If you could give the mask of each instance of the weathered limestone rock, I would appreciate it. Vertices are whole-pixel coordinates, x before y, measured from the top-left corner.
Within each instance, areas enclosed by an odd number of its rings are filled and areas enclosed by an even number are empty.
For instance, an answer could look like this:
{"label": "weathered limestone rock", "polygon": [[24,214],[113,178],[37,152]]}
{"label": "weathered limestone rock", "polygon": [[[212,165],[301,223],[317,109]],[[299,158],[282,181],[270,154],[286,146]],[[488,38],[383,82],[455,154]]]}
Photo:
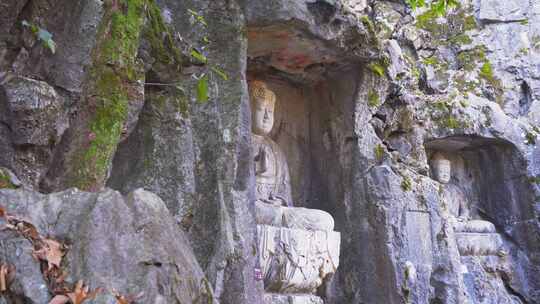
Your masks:
{"label": "weathered limestone rock", "polygon": [[142,187],[155,193],[163,199],[172,215],[176,215],[186,229],[190,227],[190,221],[192,221],[196,196],[196,185],[194,171],[195,155],[191,121],[186,109],[182,110],[185,105],[174,94],[169,95],[170,91],[155,91],[147,90],[145,96],[146,102],[134,131],[125,141],[120,144],[113,163],[113,168],[108,183],[110,187],[126,193]]}
{"label": "weathered limestone rock", "polygon": [[473,256],[496,255],[499,253],[502,246],[502,240],[499,234],[493,233],[485,233],[467,232],[461,233],[457,232],[455,233],[456,241],[459,251],[462,256],[473,255]]}
{"label": "weathered limestone rock", "polygon": [[64,99],[54,88],[44,81],[38,81],[30,78],[9,74],[0,85],[0,164],[5,167],[11,168],[15,177],[20,179],[27,187],[37,188],[40,179],[45,173],[52,159],[52,152],[69,124],[69,120]]}
{"label": "weathered limestone rock", "polygon": [[[412,10],[402,1],[328,0],[186,0],[126,1],[6,0],[0,4],[0,82],[10,84],[7,74],[54,90],[61,109],[74,117],[72,127],[61,135],[47,123],[37,133],[9,125],[16,117],[0,105],[0,131],[0,185],[36,187],[44,172],[50,172],[41,189],[49,191],[76,184],[97,191],[106,183],[126,193],[143,186],[162,196],[170,212],[180,217],[199,262],[222,304],[297,303],[340,304],[351,303],[452,303],[540,303],[540,185],[539,121],[540,117],[540,5],[538,1],[465,0],[442,16],[433,16],[426,7]],[[340,269],[329,270],[317,295],[263,293],[262,282],[256,282],[252,271],[261,252],[276,256],[278,272],[285,274],[308,253],[323,259],[339,252],[305,244],[306,235],[330,245],[338,237],[333,227],[341,233]],[[96,202],[75,203],[79,225],[100,227],[89,239],[93,251],[89,262],[74,255],[84,255],[88,248],[74,247],[65,260],[98,269],[102,278],[112,266],[99,249],[97,235],[107,235],[103,245],[118,261],[129,258],[118,253],[131,246],[105,233],[111,231],[134,233],[124,217],[133,218],[133,210],[115,199],[94,209]],[[266,79],[271,86],[289,87],[306,102],[297,107],[296,100],[285,99],[285,110],[276,117],[277,124],[268,139],[251,135],[247,79]],[[122,289],[126,277],[142,277],[167,293],[173,266],[134,256],[144,265],[129,267],[111,280]],[[43,290],[24,288],[40,281],[39,268],[33,260],[16,259],[28,280],[9,296],[28,295],[24,302],[47,303]],[[428,156],[437,151],[449,151],[452,168],[447,185],[429,179]],[[25,19],[51,32],[58,47],[53,55],[20,22]],[[140,244],[144,252],[155,252],[171,243],[148,226],[140,226],[139,235],[151,229],[150,239]],[[85,115],[120,104],[122,115],[100,120],[88,130]],[[202,74],[209,76],[209,101],[198,103],[194,88]],[[256,224],[277,243],[257,253]],[[265,185],[255,183],[254,170],[272,172]],[[305,265],[313,283],[320,280],[311,269],[325,263],[313,261]],[[208,59],[206,66],[189,56],[194,47]],[[161,295],[142,299],[146,303],[176,301]],[[78,178],[96,174],[98,181],[88,187]],[[121,82],[96,93],[93,82],[113,83]],[[10,235],[1,235],[9,246],[25,247]],[[279,244],[287,244],[295,251],[293,260]],[[316,286],[291,275],[298,286]],[[159,278],[141,275],[145,271],[163,272]],[[228,77],[218,77],[209,67],[220,68]],[[430,146],[432,140],[446,142],[446,148]],[[59,221],[71,213],[68,200]],[[69,154],[78,149],[84,154],[82,160]],[[113,46],[112,57],[101,44]],[[121,95],[122,103],[107,102]],[[129,24],[109,22],[113,20],[130,20]],[[257,190],[265,196],[255,203]],[[130,65],[116,63],[117,55]],[[168,227],[159,226],[159,231],[167,235]],[[157,36],[147,32],[147,28],[157,29]],[[40,91],[26,88],[33,97]],[[455,164],[454,153],[464,159]],[[56,227],[54,216],[47,227]],[[169,261],[174,252],[158,261]],[[134,280],[124,284],[145,285]],[[53,150],[56,162],[49,163]],[[61,136],[65,145],[56,145]]]}
{"label": "weathered limestone rock", "polygon": [[0,116],[2,121],[10,126],[12,133],[12,138],[15,145],[29,145],[46,146],[58,142],[68,125],[68,119],[64,109],[64,105],[63,98],[49,85],[45,82],[15,75],[12,79],[2,84],[1,88],[4,90],[5,97],[4,105],[7,111]]}
{"label": "weathered limestone rock", "polygon": [[[112,5],[105,6],[104,18],[97,34],[96,45],[91,51],[99,55],[93,56],[88,68],[92,70],[85,79],[81,95],[81,105],[72,121],[71,127],[62,139],[61,148],[57,149],[52,166],[41,183],[41,190],[48,192],[57,191],[72,187],[90,191],[99,191],[105,185],[117,146],[123,136],[134,124],[134,118],[130,116],[130,112],[138,112],[144,101],[144,84],[143,63],[136,57],[146,14],[144,10],[146,6],[144,2],[129,2],[125,10],[118,10]],[[129,31],[129,35],[123,34]]]}
{"label": "weathered limestone rock", "polygon": [[44,278],[40,268],[40,263],[32,255],[35,249],[30,242],[26,239],[14,232],[6,231],[0,232],[0,262],[10,265],[15,267],[15,273],[13,279],[9,287],[9,292],[0,295],[0,301],[3,299],[10,303],[19,303],[18,301],[25,299],[31,303],[48,303],[50,296],[47,283]]}
{"label": "weathered limestone rock", "polygon": [[[212,303],[212,292],[185,236],[175,222],[161,199],[152,193],[139,189],[123,197],[120,193],[110,190],[104,190],[98,193],[89,193],[72,189],[61,192],[45,195],[34,192],[19,190],[0,190],[0,200],[7,212],[26,219],[35,226],[40,234],[70,245],[62,264],[63,270],[67,273],[66,282],[73,284],[81,279],[92,288],[103,287],[104,291],[93,303],[114,303],[114,296],[108,292],[113,288],[122,294],[145,294],[138,300],[144,303]],[[38,264],[34,261],[27,241],[14,234],[2,232],[2,250],[0,258],[17,267],[17,275],[14,289],[6,296],[18,299],[29,299],[34,303],[47,303],[51,296],[41,274]]]}
{"label": "weathered limestone rock", "polygon": [[389,40],[386,46],[387,51],[390,56],[390,66],[388,67],[388,71],[389,75],[392,79],[396,79],[397,76],[402,76],[406,69],[406,66],[402,51],[399,45],[396,40]]}
{"label": "weathered limestone rock", "polygon": [[358,13],[360,13],[366,9],[368,5],[366,0],[343,0],[345,7],[353,12]]}

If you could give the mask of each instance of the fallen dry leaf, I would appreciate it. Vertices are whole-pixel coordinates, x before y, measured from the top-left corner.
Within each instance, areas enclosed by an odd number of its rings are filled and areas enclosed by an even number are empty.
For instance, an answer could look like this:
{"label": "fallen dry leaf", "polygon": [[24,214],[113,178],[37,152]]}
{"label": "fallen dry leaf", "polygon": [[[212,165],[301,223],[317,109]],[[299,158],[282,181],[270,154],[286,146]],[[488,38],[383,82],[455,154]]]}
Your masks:
{"label": "fallen dry leaf", "polygon": [[79,280],[77,283],[73,292],[67,294],[67,295],[73,304],[82,304],[84,301],[95,298],[96,295],[101,292],[101,289],[99,288],[91,292],[89,292],[89,287],[84,285],[82,280]]}
{"label": "fallen dry leaf", "polygon": [[44,261],[48,263],[48,269],[50,270],[54,267],[60,267],[61,261],[64,254],[62,250],[62,245],[58,242],[54,240],[50,239],[43,239],[43,246],[38,250],[34,251],[34,256],[38,259]]}
{"label": "fallen dry leaf", "polygon": [[8,289],[9,285],[13,279],[14,274],[15,272],[15,268],[14,266],[2,263],[0,266],[0,292],[6,291]]}
{"label": "fallen dry leaf", "polygon": [[121,295],[118,291],[113,288],[111,292],[115,297],[117,301],[117,304],[131,304],[135,302],[138,299],[143,296],[144,293],[142,292],[136,295],[129,295],[125,296]]}
{"label": "fallen dry leaf", "polygon": [[22,227],[20,229],[21,232],[26,238],[31,240],[34,241],[41,239],[41,237],[38,232],[34,225],[33,225],[28,222],[21,222],[18,226]]}
{"label": "fallen dry leaf", "polygon": [[57,295],[48,303],[51,304],[64,304],[69,302],[70,300],[70,298],[64,295]]}
{"label": "fallen dry leaf", "polygon": [[6,291],[7,289],[7,268],[5,264],[2,264],[0,267],[0,291]]}

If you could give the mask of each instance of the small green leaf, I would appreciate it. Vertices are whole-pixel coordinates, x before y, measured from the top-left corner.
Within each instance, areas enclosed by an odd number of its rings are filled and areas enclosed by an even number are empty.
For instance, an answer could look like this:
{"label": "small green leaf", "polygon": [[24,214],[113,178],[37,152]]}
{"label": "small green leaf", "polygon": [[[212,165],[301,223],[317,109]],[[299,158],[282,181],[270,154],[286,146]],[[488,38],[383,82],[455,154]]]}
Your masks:
{"label": "small green leaf", "polygon": [[203,103],[207,102],[209,98],[208,93],[208,77],[209,76],[205,75],[198,80],[197,87],[197,99],[199,103]]}
{"label": "small green leaf", "polygon": [[202,24],[203,26],[207,27],[208,25],[205,20],[203,16],[202,16],[198,13],[193,10],[189,9],[188,8],[188,12],[194,17],[196,21]]}
{"label": "small green leaf", "polygon": [[52,40],[53,36],[50,32],[37,26],[25,20],[24,19],[21,23],[24,27],[28,27],[33,34],[36,35],[36,38],[41,41],[43,45],[47,48],[54,54],[56,51],[56,44],[53,39]]}
{"label": "small green leaf", "polygon": [[447,5],[446,0],[438,0],[434,2],[432,2],[431,7],[431,8],[436,15],[438,16],[442,16],[445,14]]}
{"label": "small green leaf", "polygon": [[191,54],[192,57],[196,59],[202,63],[206,64],[207,63],[207,59],[206,56],[205,56],[197,50],[196,49],[192,49]]}
{"label": "small green leaf", "polygon": [[212,66],[211,69],[213,71],[224,80],[228,80],[228,75],[222,70],[218,67],[216,66]]}
{"label": "small green leaf", "polygon": [[55,54],[56,50],[56,43],[51,39],[44,41],[45,46],[50,50],[52,54]]}

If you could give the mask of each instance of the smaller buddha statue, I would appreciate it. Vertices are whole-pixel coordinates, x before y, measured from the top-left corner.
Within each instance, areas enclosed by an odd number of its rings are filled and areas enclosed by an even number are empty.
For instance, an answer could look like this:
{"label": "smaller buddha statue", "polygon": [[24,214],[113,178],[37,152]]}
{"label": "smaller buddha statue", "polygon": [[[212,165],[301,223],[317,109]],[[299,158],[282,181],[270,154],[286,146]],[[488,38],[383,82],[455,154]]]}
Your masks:
{"label": "smaller buddha statue", "polygon": [[434,179],[444,185],[443,197],[446,202],[460,252],[463,255],[492,255],[497,253],[502,244],[501,236],[496,233],[496,228],[491,222],[479,219],[473,219],[470,213],[470,207],[466,196],[463,191],[458,185],[451,183],[452,179],[452,163],[443,153],[437,152],[431,157],[431,166]]}

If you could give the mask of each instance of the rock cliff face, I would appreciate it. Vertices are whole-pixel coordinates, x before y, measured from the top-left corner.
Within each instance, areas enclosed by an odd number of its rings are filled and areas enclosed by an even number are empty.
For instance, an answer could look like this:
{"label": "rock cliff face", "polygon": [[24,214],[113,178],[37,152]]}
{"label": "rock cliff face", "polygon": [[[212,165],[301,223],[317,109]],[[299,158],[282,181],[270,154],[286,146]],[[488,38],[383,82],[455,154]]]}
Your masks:
{"label": "rock cliff face", "polygon": [[[278,303],[284,299],[267,293],[259,276],[259,247],[255,217],[255,179],[248,81],[261,80],[276,94],[275,121],[269,136],[280,146],[288,163],[293,206],[323,210],[331,214],[341,238],[338,268],[310,298],[329,304],[391,303],[540,303],[540,56],[540,4],[536,1],[461,0],[441,17],[427,7],[412,9],[401,1],[333,0],[2,0],[0,10],[0,268],[0,299],[0,303],[48,303],[54,296],[69,294],[80,279],[98,294],[91,303],[116,303],[121,296],[137,298],[132,303],[210,303],[233,304]],[[61,261],[57,265],[39,255],[60,243]],[[56,46],[54,51],[45,43],[49,32]],[[306,303],[291,296],[288,303]]]}

